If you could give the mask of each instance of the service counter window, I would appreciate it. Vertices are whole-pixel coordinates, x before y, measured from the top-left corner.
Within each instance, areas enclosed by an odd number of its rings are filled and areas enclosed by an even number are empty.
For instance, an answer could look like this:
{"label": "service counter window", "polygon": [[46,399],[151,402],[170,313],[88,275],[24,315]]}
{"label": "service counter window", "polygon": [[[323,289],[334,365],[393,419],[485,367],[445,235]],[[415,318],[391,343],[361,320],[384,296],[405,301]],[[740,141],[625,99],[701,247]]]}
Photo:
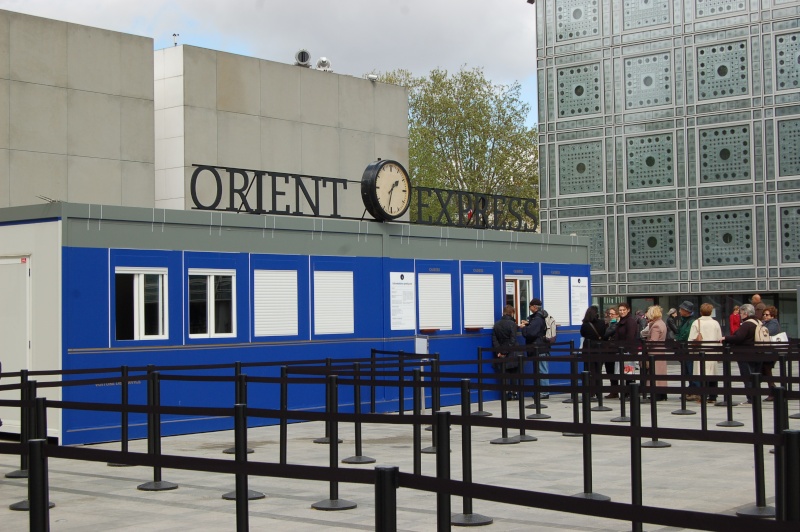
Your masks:
{"label": "service counter window", "polygon": [[236,275],[234,270],[211,270],[189,269],[188,274],[189,309],[189,338],[207,338],[236,337]]}
{"label": "service counter window", "polygon": [[115,272],[115,326],[117,340],[155,340],[168,338],[168,325],[167,270],[155,268],[136,268],[116,267]]}
{"label": "service counter window", "polygon": [[355,330],[354,309],[354,275],[352,271],[326,271],[316,270],[314,274],[314,335],[335,334],[354,334]]}
{"label": "service counter window", "polygon": [[299,327],[298,313],[298,274],[296,270],[254,270],[254,332],[256,337],[273,336],[297,336]]}
{"label": "service counter window", "polygon": [[[418,273],[419,328],[421,331],[438,330],[449,331],[453,329],[452,320],[452,302],[451,275],[447,273]],[[491,300],[488,305],[492,305]]]}
{"label": "service counter window", "polygon": [[464,302],[464,327],[469,330],[492,328],[495,322],[494,307],[495,290],[494,289],[494,276],[490,274],[463,274],[463,280]]}

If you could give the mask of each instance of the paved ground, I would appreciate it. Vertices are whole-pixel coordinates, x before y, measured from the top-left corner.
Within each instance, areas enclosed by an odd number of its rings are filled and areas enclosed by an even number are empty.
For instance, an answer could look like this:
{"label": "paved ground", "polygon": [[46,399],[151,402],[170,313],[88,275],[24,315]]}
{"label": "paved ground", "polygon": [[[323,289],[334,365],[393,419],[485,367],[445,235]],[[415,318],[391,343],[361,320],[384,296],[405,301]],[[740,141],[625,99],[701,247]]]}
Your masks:
{"label": "paved ground", "polygon": [[[102,464],[53,459],[50,463],[50,498],[57,506],[50,511],[51,531],[95,530],[235,530],[235,502],[222,500],[221,495],[234,489],[234,479],[228,475],[164,469],[163,479],[180,484],[177,490],[162,492],[137,491],[136,486],[153,479],[151,470],[143,467],[114,468]],[[752,446],[676,441],[667,449],[643,449],[644,505],[730,514],[755,502]],[[490,445],[489,441],[499,436],[499,430],[473,427],[473,481],[567,495],[582,492],[582,439],[562,436],[560,432],[533,432],[539,441],[514,445]],[[250,502],[250,527],[275,531],[370,530],[374,528],[374,487],[366,485],[341,484],[338,496],[358,503],[356,510],[324,512],[311,509],[312,503],[328,498],[328,483],[259,477],[250,479],[250,488],[264,492],[267,498]],[[630,531],[629,523],[484,502],[474,500],[474,512],[495,518],[490,530]],[[630,439],[596,435],[593,440],[594,490],[622,503],[630,501]],[[395,465],[405,472],[412,472],[412,429],[398,425],[364,426],[363,454],[377,458],[377,465]],[[398,531],[430,531],[436,528],[436,499],[431,493],[402,489],[398,491]],[[233,445],[232,431],[163,438],[163,454],[223,458],[222,450]],[[288,462],[327,466],[328,447],[311,442],[324,433],[321,421],[290,425]],[[0,530],[28,530],[28,513],[8,510],[8,505],[27,498],[26,481],[0,478]],[[278,462],[278,426],[249,429],[249,446],[256,450],[248,459]],[[660,427],[700,428],[699,404],[693,403],[698,415],[670,415],[680,405],[674,395],[669,401],[658,403]],[[710,430],[749,431],[753,418],[750,408],[734,408],[734,417],[746,425],[742,428],[716,428],[715,423],[725,419],[726,409],[710,406],[709,410]],[[561,403],[564,396],[555,396],[545,403],[553,420],[572,421],[571,405]],[[452,470],[454,478],[461,478],[460,429],[452,429]],[[341,427],[340,458],[353,454],[353,427]],[[767,504],[773,503],[773,455],[765,452]],[[619,402],[612,402],[613,412],[593,412],[593,422],[604,423],[619,415]],[[0,454],[0,473],[19,468],[19,458]],[[423,455],[423,474],[435,475],[435,455]],[[764,403],[764,430],[772,432],[772,404]],[[131,451],[146,451],[145,441],[131,442]],[[487,403],[486,409],[499,415],[499,402]],[[461,512],[461,499],[453,497],[452,511]],[[97,448],[118,449],[118,444],[97,445]],[[791,428],[800,430],[800,420],[792,419]],[[796,400],[790,406],[790,413],[799,412]],[[676,530],[647,525],[646,530]],[[374,464],[344,467],[374,468]],[[431,433],[423,432],[425,446]]]}

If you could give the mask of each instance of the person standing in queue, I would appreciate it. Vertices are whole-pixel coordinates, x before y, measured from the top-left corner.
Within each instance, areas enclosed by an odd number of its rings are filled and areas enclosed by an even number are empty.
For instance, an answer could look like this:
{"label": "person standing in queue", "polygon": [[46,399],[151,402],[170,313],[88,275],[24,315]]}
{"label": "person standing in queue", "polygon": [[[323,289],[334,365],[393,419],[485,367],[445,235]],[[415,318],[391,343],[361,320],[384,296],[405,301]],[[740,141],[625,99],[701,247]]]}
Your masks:
{"label": "person standing in queue", "polygon": [[[618,305],[619,319],[612,339],[628,353],[634,354],[637,353],[640,346],[639,327],[636,319],[631,313],[631,309],[629,303],[623,302]],[[620,359],[620,374],[624,374],[624,361]],[[618,394],[612,392],[605,398],[618,398]]]}
{"label": "person standing in queue", "polygon": [[[522,320],[522,335],[525,339],[526,345],[534,345],[541,348],[538,351],[539,355],[546,354],[546,350],[547,342],[545,337],[546,333],[546,325],[545,318],[542,312],[542,301],[536,297],[530,300],[529,308],[531,313],[527,320]],[[549,386],[549,379],[544,378],[549,372],[548,363],[540,358],[537,365],[539,380],[539,384],[543,390],[547,390]],[[541,400],[549,398],[549,392],[543,391],[540,395]]]}
{"label": "person standing in queue", "polygon": [[[619,321],[619,313],[617,307],[609,307],[606,312],[607,326],[602,338],[607,341],[613,341]],[[607,375],[615,375],[615,361],[613,360],[603,362]],[[616,392],[612,392],[604,397],[612,399],[620,397]],[[611,386],[617,386],[619,382],[618,380],[611,378],[610,381]]]}
{"label": "person standing in queue", "polygon": [[[684,343],[688,341],[692,325],[696,319],[694,315],[694,304],[688,300],[682,302],[678,310],[680,316],[677,323],[678,327],[678,331],[675,335],[675,341]],[[685,374],[688,377],[692,376],[693,360],[684,360],[683,363]]]}
{"label": "person standing in queue", "polygon": [[[724,336],[723,342],[734,345],[747,346],[751,347],[755,345],[756,329],[759,323],[755,318],[756,308],[751,304],[742,304],[739,309],[741,320],[741,325],[735,334]],[[751,377],[752,374],[762,373],[762,363],[759,361],[741,361],[737,361],[745,389],[749,391],[753,388]],[[748,397],[748,400],[736,406],[745,406],[751,404],[753,400]]]}
{"label": "person standing in queue", "polygon": [[[664,349],[664,345],[667,339],[668,327],[663,320],[662,309],[659,305],[655,305],[648,308],[645,315],[648,322],[649,333],[647,341],[649,352],[655,356],[654,368],[650,368],[654,375],[667,375],[667,362],[662,358],[666,353]],[[667,393],[651,394],[651,401],[663,401],[667,400]],[[655,381],[656,387],[668,387],[667,381]]]}
{"label": "person standing in queue", "polygon": [[[515,353],[511,350],[505,351],[502,349],[518,345],[516,337],[518,328],[515,317],[515,308],[511,305],[505,305],[503,316],[494,325],[492,335],[492,346],[494,349],[495,365],[495,369],[500,372],[513,373],[518,373],[519,369]],[[505,392],[508,399],[517,399],[517,392]]]}
{"label": "person standing in queue", "polygon": [[[763,320],[763,324],[767,329],[771,338],[781,332],[780,322],[778,320],[778,309],[774,306],[769,306],[764,309],[762,316]],[[765,360],[762,365],[762,375],[767,383],[769,388],[769,394],[764,401],[774,401],[773,391],[776,385],[773,375],[773,371],[776,361],[774,360]]]}
{"label": "person standing in queue", "polygon": [[[583,341],[582,350],[586,355],[586,363],[596,385],[601,385],[601,363],[593,359],[594,352],[602,343],[607,326],[604,320],[600,319],[598,307],[593,305],[588,308],[582,321],[580,332]],[[592,398],[599,395],[600,394],[593,394]]]}
{"label": "person standing in queue", "polygon": [[729,326],[730,334],[735,334],[741,325],[741,318],[739,312],[740,307],[737,304],[733,309],[732,313],[729,317]]}

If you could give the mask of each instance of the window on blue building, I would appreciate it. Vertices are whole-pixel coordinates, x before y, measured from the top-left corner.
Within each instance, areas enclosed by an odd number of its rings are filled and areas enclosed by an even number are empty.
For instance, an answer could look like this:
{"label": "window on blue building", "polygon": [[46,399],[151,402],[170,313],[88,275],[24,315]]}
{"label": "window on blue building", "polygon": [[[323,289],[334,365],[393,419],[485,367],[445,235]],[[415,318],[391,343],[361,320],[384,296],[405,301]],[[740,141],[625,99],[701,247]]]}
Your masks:
{"label": "window on blue building", "polygon": [[115,288],[116,340],[122,340],[166,339],[168,335],[167,273],[164,269],[115,268]]}
{"label": "window on blue building", "polygon": [[191,338],[214,337],[232,337],[236,335],[236,307],[235,272],[227,270],[203,270],[189,269],[189,334]]}

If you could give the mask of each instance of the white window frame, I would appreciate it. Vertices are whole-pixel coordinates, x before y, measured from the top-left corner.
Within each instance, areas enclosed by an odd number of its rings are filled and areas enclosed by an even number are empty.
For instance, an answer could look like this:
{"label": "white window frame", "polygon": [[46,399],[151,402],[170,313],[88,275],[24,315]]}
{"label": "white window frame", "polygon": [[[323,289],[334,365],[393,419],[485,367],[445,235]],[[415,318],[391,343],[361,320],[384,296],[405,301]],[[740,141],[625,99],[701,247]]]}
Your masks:
{"label": "white window frame", "polygon": [[[237,301],[236,278],[236,270],[226,269],[215,269],[189,268],[187,274],[186,280],[187,284],[187,295],[189,288],[188,284],[191,276],[205,276],[207,279],[207,299],[206,303],[207,307],[207,333],[188,333],[190,339],[200,338],[233,338],[237,336]],[[230,276],[231,278],[232,330],[230,333],[216,333],[212,331],[212,327],[215,322],[215,302],[213,289],[215,276]],[[187,299],[187,323],[190,323],[189,308]]]}
{"label": "white window frame", "polygon": [[[133,338],[129,340],[116,340],[121,341],[165,340],[169,338],[169,323],[168,268],[116,267],[114,272],[115,276],[119,274],[134,275],[134,302],[133,315],[134,319]],[[160,295],[161,303],[159,307],[160,313],[160,322],[163,328],[161,334],[153,335],[146,335],[145,330],[144,301],[145,297],[143,279],[144,275],[157,275],[161,277]]]}
{"label": "white window frame", "polygon": [[[504,279],[504,291],[503,308],[506,303],[506,295],[505,291],[507,282],[514,282],[514,301],[513,306],[515,307],[517,324],[520,325],[520,322],[528,317],[529,313],[529,302],[533,295],[533,279],[531,275],[506,275]],[[523,283],[527,288],[528,298],[523,300],[521,297]]]}

